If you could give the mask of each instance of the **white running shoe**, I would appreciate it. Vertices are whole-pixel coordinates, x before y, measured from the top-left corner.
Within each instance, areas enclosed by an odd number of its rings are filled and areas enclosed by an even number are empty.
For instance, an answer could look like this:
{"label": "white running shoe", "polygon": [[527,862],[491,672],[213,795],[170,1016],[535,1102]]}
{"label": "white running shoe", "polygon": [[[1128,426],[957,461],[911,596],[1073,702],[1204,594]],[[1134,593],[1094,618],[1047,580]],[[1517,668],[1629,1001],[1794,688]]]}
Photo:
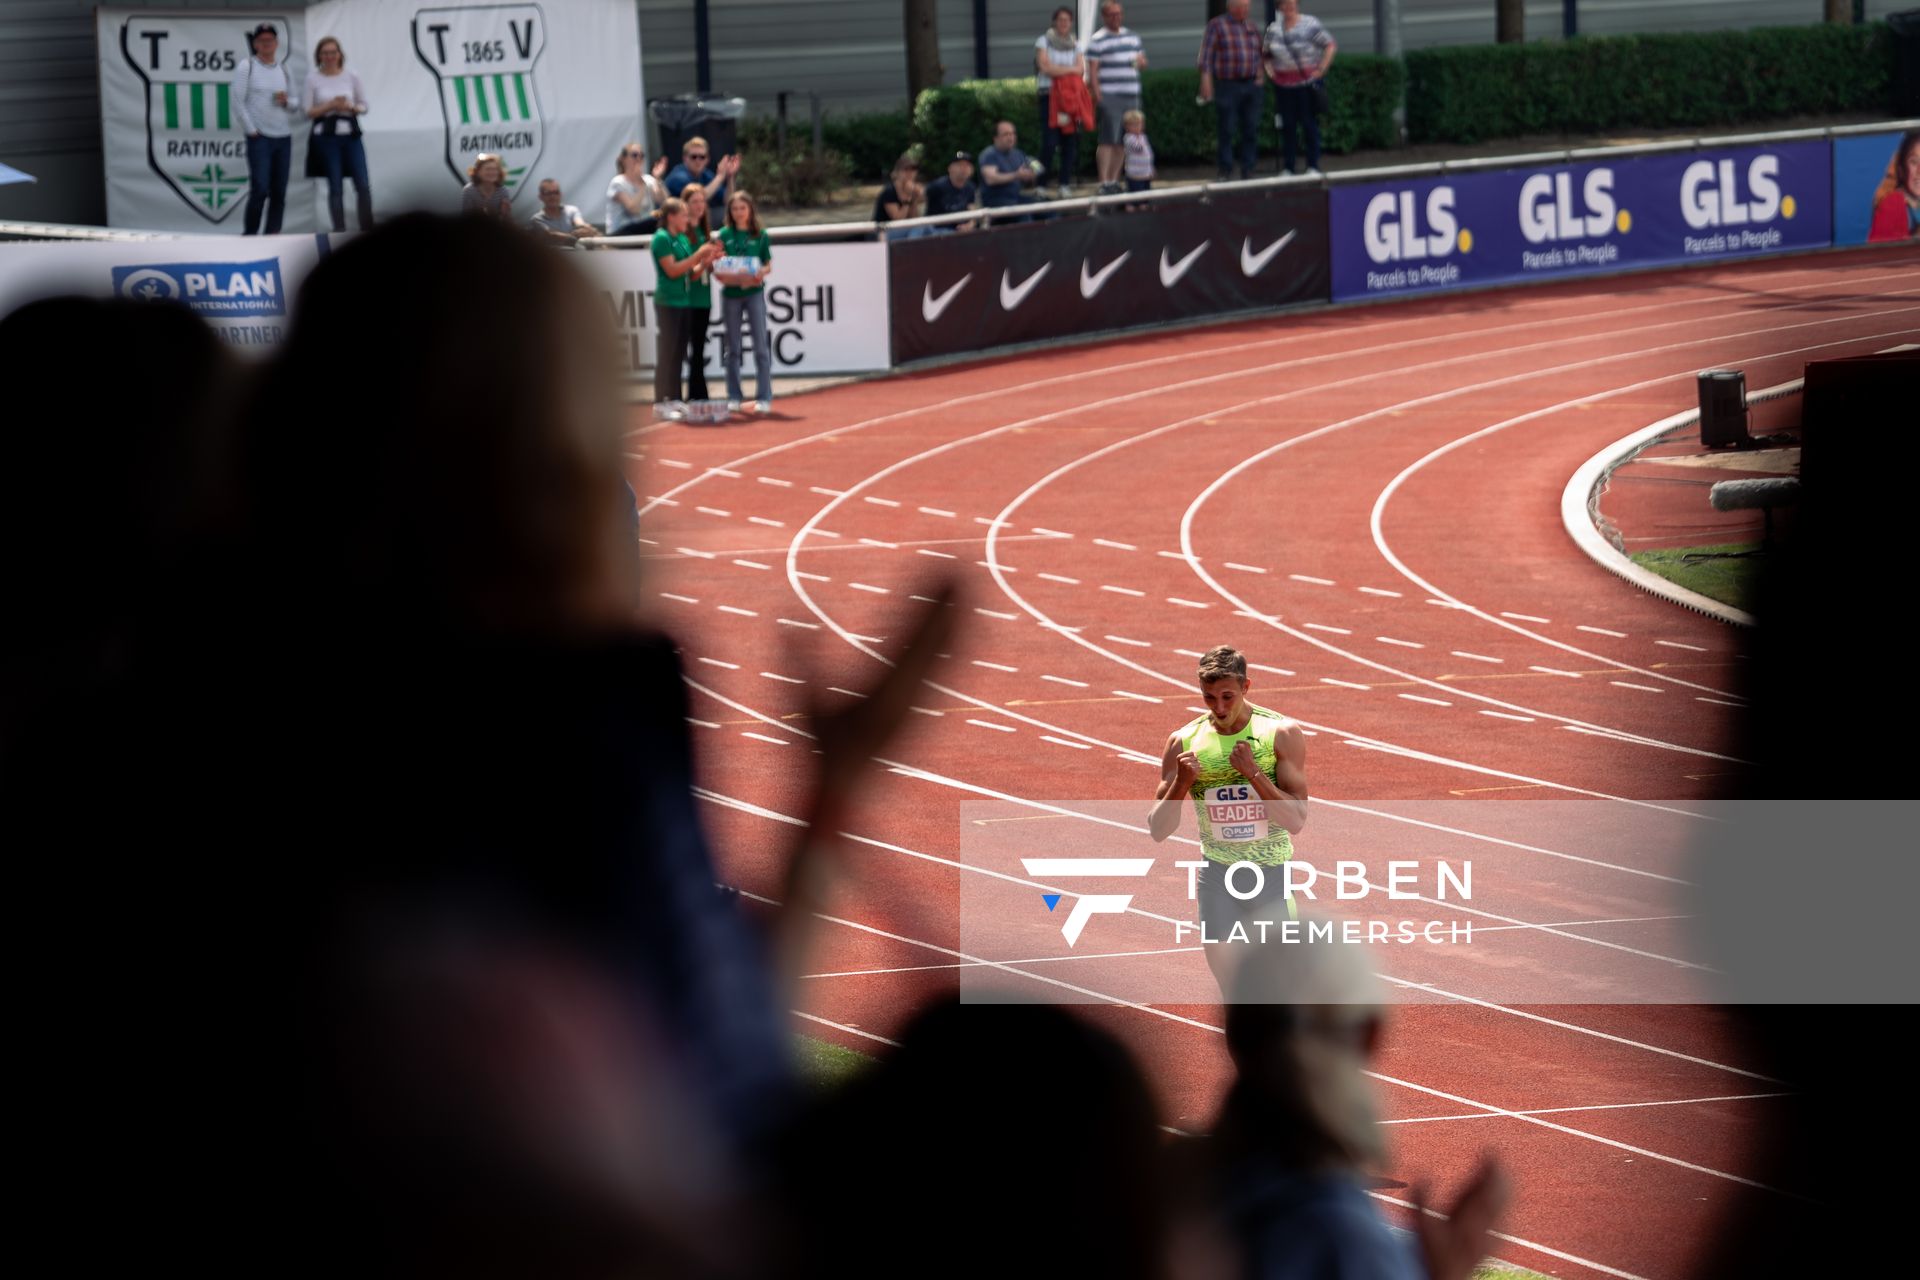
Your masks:
{"label": "white running shoe", "polygon": [[729,399],[727,402],[727,410],[729,414],[738,413],[742,407],[742,402],[737,399]]}
{"label": "white running shoe", "polygon": [[753,409],[754,413],[764,416],[771,412],[771,401],[762,400],[755,402]]}

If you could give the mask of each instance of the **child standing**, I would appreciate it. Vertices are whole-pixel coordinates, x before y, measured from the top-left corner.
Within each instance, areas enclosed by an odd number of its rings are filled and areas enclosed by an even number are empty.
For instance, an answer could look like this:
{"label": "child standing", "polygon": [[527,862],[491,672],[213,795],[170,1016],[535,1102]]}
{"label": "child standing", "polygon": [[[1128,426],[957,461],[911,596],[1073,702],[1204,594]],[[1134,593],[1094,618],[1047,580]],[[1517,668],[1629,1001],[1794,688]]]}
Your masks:
{"label": "child standing", "polygon": [[[1144,130],[1144,114],[1138,110],[1128,110],[1123,117],[1124,134],[1122,139],[1124,152],[1123,169],[1126,189],[1129,193],[1149,190],[1155,172],[1153,150]],[[1130,206],[1137,209],[1144,206]]]}
{"label": "child standing", "polygon": [[739,410],[742,397],[743,336],[750,336],[754,355],[757,398],[753,407],[756,414],[770,413],[772,353],[769,346],[764,286],[771,269],[770,240],[759,221],[755,199],[745,191],[735,191],[728,200],[725,226],[718,236],[724,252],[716,267],[715,275],[723,284],[723,316],[725,327],[725,362],[730,412]]}

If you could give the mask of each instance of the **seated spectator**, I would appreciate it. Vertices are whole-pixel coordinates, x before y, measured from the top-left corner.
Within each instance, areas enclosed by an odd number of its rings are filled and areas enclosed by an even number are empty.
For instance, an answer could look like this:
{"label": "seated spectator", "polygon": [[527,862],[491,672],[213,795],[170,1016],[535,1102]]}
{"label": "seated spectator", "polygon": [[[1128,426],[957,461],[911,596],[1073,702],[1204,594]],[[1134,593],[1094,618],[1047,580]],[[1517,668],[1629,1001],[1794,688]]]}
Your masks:
{"label": "seated spectator", "polygon": [[896,161],[889,180],[881,189],[876,198],[872,218],[875,223],[885,223],[904,220],[920,216],[920,206],[924,191],[918,179],[917,165],[910,153],[903,153]]}
{"label": "seated spectator", "polygon": [[1300,942],[1249,947],[1236,975],[1226,1026],[1227,1046],[1237,1071],[1211,1139],[1213,1202],[1242,1254],[1241,1274],[1259,1280],[1304,1280],[1325,1275],[1362,1280],[1466,1280],[1484,1255],[1488,1232],[1509,1196],[1506,1179],[1495,1165],[1485,1163],[1443,1218],[1416,1213],[1417,1250],[1391,1234],[1362,1185],[1364,1172],[1383,1163],[1386,1153],[1367,1067],[1379,1043],[1384,1019],[1378,986],[1358,946],[1338,943]]}
{"label": "seated spectator", "polygon": [[577,206],[563,203],[561,188],[555,179],[543,179],[538,189],[542,207],[529,219],[529,228],[542,235],[551,242],[559,244],[572,244],[582,239],[600,235],[599,229],[585,220]]}
{"label": "seated spectator", "polygon": [[469,182],[462,189],[462,212],[490,217],[511,223],[511,199],[505,184],[505,169],[500,156],[488,153],[480,153],[468,171]]}
{"label": "seated spectator", "polygon": [[609,236],[652,235],[659,227],[659,210],[668,197],[660,178],[666,166],[664,157],[657,161],[651,173],[646,170],[644,146],[635,142],[624,145],[616,158],[616,173],[607,190],[606,229]]}
{"label": "seated spectator", "polygon": [[[973,158],[963,152],[957,152],[949,162],[945,176],[925,187],[926,213],[930,215],[959,213],[974,208],[980,199],[980,187],[974,178]],[[970,227],[971,223],[961,224],[963,228]]]}
{"label": "seated spectator", "polygon": [[1020,188],[1037,183],[1040,177],[1039,166],[1017,147],[1017,131],[1011,121],[1003,120],[997,123],[993,145],[980,153],[978,168],[982,187],[982,205],[987,208],[1000,208],[1035,202],[1038,197]]}
{"label": "seated spectator", "polygon": [[668,193],[673,196],[681,196],[684,188],[691,183],[699,183],[705,190],[709,200],[719,207],[724,208],[728,198],[731,180],[739,170],[738,154],[721,157],[713,167],[708,166],[710,147],[704,138],[695,135],[683,144],[683,161],[668,173],[665,180]]}

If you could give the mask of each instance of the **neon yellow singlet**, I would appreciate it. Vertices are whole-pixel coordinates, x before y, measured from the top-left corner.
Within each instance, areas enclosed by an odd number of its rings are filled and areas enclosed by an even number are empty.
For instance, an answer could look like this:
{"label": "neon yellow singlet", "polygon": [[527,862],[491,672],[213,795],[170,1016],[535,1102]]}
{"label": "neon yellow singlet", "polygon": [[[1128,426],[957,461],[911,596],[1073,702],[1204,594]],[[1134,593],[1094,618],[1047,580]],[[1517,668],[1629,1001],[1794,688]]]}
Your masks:
{"label": "neon yellow singlet", "polygon": [[1292,857],[1290,833],[1267,820],[1265,805],[1255,788],[1229,763],[1234,746],[1243,738],[1251,741],[1257,766],[1271,779],[1276,779],[1275,736],[1285,722],[1278,713],[1249,703],[1252,713],[1246,726],[1238,734],[1222,735],[1213,727],[1210,716],[1202,715],[1178,731],[1182,750],[1195,752],[1199,766],[1190,793],[1195,808],[1204,857],[1215,862],[1249,861],[1274,866]]}

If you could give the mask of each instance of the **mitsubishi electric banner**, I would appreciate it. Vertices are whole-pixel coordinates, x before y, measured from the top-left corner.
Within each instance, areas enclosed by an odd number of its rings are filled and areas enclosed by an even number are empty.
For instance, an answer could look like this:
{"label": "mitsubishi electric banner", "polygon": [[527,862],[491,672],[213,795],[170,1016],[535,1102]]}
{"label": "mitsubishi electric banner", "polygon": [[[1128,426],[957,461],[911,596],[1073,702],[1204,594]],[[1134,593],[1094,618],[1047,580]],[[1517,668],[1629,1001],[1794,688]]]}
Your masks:
{"label": "mitsubishi electric banner", "polygon": [[1774,146],[1696,151],[1538,168],[1457,174],[1391,183],[1336,185],[1329,192],[1334,300],[1406,296],[1449,288],[1557,278],[1826,247],[1832,242],[1831,145],[1823,140]]}
{"label": "mitsubishi electric banner", "polygon": [[1317,189],[1270,189],[1215,197],[1209,204],[1160,205],[1149,211],[1092,218],[1085,217],[895,241],[888,246],[893,308],[893,356],[896,363],[1014,344],[1328,299],[1325,195]]}
{"label": "mitsubishi electric banner", "polygon": [[[103,9],[96,12],[109,223],[142,229],[238,233],[248,188],[244,136],[231,101],[231,83],[249,60],[245,33],[265,20],[280,28],[282,58],[298,96],[319,41],[330,36],[342,45],[346,70],[358,74],[370,109],[360,118],[375,212],[382,217],[411,208],[455,213],[474,156],[483,152],[501,156],[517,221],[537,211],[534,189],[543,177],[559,180],[566,200],[599,221],[618,149],[628,140],[643,137],[639,20],[629,0],[567,0],[469,5],[421,0],[325,0],[299,11]],[[326,230],[326,182],[302,176],[310,124],[295,104],[289,112],[295,145],[284,230]]]}

